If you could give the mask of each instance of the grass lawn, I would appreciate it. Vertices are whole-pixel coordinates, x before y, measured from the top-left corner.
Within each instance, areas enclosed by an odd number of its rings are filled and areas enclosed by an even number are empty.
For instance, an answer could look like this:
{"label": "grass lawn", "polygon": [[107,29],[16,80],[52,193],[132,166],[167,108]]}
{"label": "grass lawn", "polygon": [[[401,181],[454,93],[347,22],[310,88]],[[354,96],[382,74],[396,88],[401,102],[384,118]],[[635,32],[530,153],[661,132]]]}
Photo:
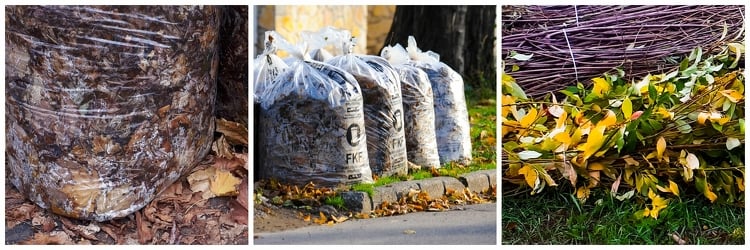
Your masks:
{"label": "grass lawn", "polygon": [[[580,205],[569,190],[547,190],[531,197],[527,192],[512,196],[503,196],[501,202],[501,216],[502,244],[633,244],[637,245],[656,244],[677,244],[680,239],[685,244],[745,244],[744,236],[745,226],[745,208],[732,205],[712,204],[705,198],[696,194],[683,194],[682,199],[673,199],[659,215],[658,220],[638,216],[638,212],[644,208],[643,201],[636,197],[623,201],[612,198],[604,190],[596,189],[585,204]],[[503,183],[504,189],[514,184]]]}

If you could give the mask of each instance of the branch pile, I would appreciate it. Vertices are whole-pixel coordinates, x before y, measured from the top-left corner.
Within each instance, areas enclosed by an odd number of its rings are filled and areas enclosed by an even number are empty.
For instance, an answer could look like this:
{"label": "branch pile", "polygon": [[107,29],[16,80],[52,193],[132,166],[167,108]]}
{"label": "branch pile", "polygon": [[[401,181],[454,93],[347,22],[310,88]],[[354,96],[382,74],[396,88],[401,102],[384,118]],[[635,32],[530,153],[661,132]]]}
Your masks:
{"label": "branch pile", "polygon": [[575,188],[574,195],[584,203],[594,188],[603,187],[615,198],[623,200],[633,197],[651,201],[642,212],[643,216],[658,218],[659,211],[667,206],[671,197],[680,197],[688,191],[696,191],[712,202],[744,204],[745,108],[745,94],[744,69],[738,66],[745,56],[744,44],[730,43],[718,48],[721,52],[705,55],[698,46],[679,64],[679,68],[665,74],[646,75],[642,80],[632,81],[620,71],[591,79],[591,88],[579,83],[558,92],[566,98],[559,103],[553,94],[538,100],[527,98],[523,90],[510,75],[503,75],[503,91],[501,116],[503,148],[503,180],[531,190],[532,195],[541,192],[545,187],[568,183]]}
{"label": "branch pile", "polygon": [[744,19],[743,6],[504,6],[502,12],[502,51],[509,73],[526,91],[528,95],[537,97],[595,77],[607,72],[613,72],[616,66],[625,71],[627,76],[640,78],[648,74],[660,74],[673,68],[698,45],[705,51],[711,51],[724,42],[744,41]]}

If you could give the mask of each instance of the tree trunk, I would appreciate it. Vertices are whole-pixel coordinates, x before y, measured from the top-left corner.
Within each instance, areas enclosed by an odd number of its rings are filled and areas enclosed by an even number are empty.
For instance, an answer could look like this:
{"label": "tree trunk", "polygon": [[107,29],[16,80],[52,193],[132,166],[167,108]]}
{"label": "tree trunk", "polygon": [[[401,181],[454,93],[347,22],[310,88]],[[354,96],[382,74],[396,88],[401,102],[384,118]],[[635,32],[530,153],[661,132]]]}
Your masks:
{"label": "tree trunk", "polygon": [[[406,46],[408,36],[414,36],[420,49],[424,51],[432,50],[440,55],[440,59],[466,78],[482,78],[494,80],[496,73],[494,46],[495,40],[495,28],[496,6],[397,6],[392,25],[385,45],[393,45],[397,43]],[[466,82],[470,85],[477,86],[478,83]]]}

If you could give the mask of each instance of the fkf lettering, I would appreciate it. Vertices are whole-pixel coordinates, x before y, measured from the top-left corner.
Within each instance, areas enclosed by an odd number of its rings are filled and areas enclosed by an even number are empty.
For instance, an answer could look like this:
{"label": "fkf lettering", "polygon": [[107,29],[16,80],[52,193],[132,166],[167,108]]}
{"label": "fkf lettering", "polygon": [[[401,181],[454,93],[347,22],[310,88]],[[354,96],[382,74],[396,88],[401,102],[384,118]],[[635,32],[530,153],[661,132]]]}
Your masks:
{"label": "fkf lettering", "polygon": [[347,164],[355,164],[362,163],[363,161],[363,154],[364,154],[361,150],[360,152],[350,153],[346,154],[346,160]]}

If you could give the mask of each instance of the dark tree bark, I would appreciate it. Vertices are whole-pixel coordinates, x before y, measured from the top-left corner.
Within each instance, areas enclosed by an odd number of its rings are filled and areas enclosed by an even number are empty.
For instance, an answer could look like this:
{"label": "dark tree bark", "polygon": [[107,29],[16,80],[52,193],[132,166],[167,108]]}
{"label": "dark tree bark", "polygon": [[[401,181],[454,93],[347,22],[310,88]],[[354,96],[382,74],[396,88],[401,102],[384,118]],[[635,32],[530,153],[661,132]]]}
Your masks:
{"label": "dark tree bark", "polygon": [[[494,47],[495,39],[495,28],[496,6],[397,6],[392,25],[385,45],[394,45],[398,43],[406,47],[408,35],[414,36],[420,49],[424,51],[431,50],[439,54],[442,61],[467,78],[471,79],[482,78],[491,80],[493,89],[496,72]],[[465,84],[477,86],[480,82],[466,82]]]}

